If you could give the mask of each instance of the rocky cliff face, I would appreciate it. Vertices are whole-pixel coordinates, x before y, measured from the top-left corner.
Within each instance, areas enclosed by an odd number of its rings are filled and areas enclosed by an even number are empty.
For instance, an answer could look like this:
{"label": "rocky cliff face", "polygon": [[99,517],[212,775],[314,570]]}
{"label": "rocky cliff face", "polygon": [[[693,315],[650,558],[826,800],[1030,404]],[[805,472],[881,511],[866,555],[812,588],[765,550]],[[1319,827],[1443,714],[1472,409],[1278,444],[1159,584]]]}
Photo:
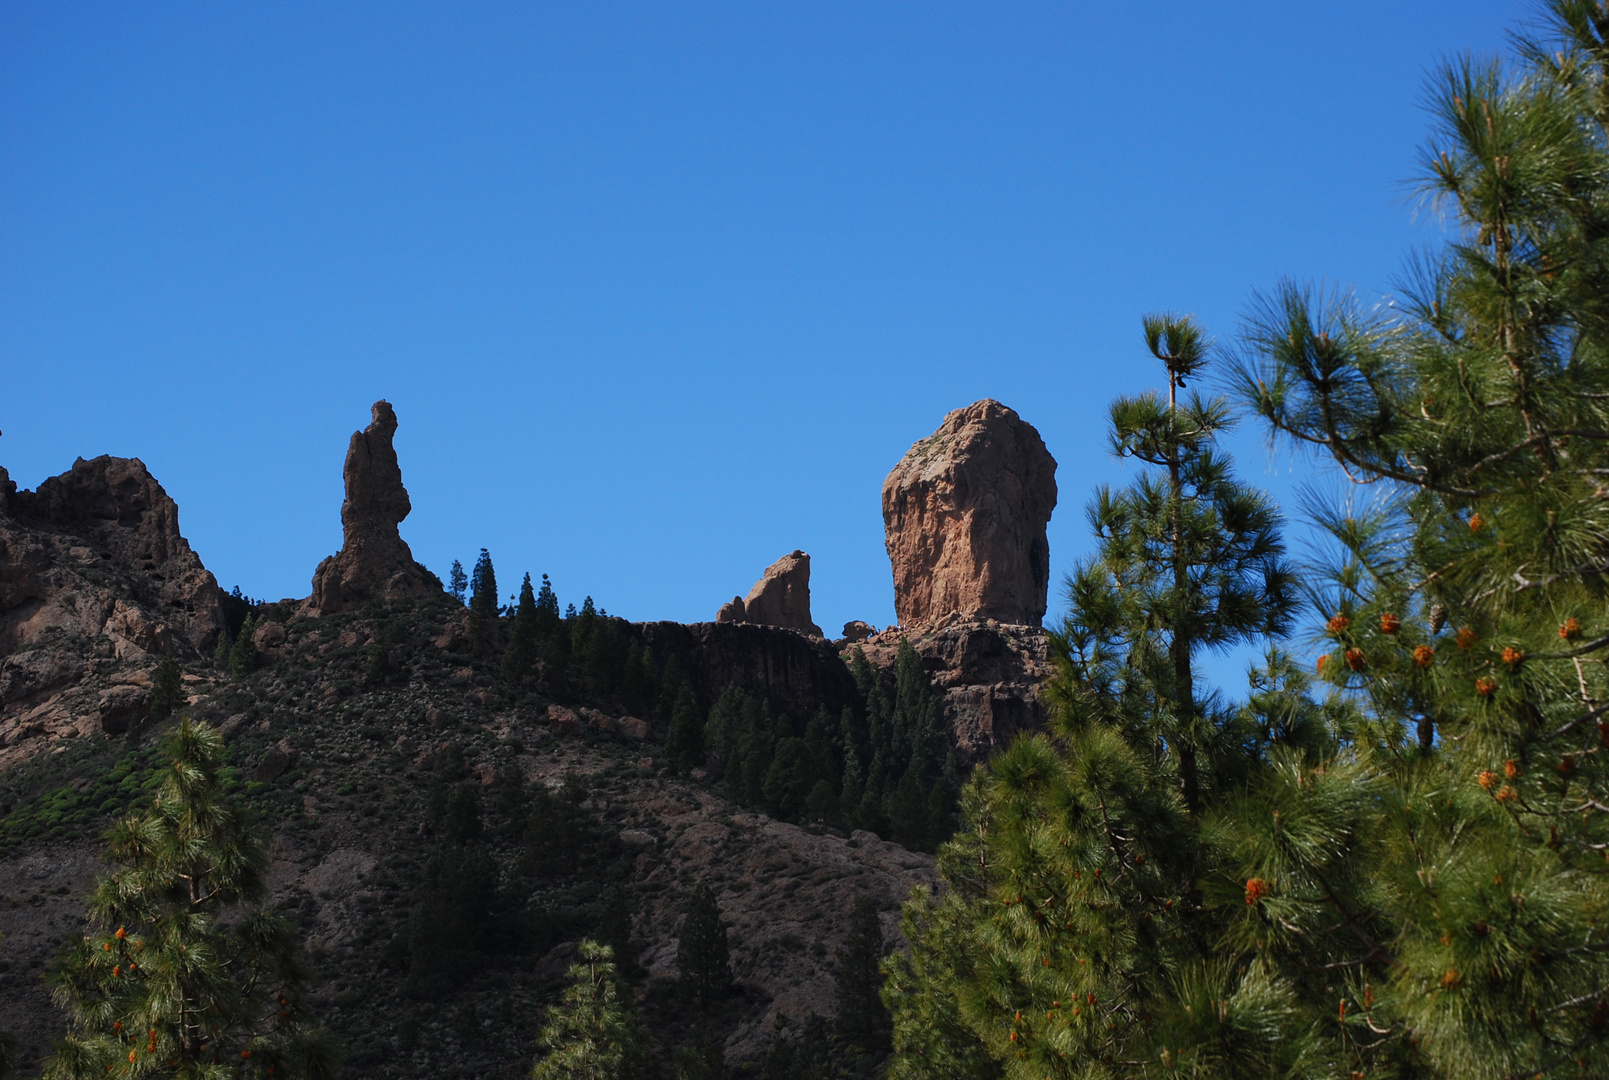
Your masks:
{"label": "rocky cliff face", "polygon": [[858,647],[872,664],[891,674],[900,643],[908,640],[920,656],[935,688],[941,693],[945,720],[961,762],[970,769],[1010,743],[1017,734],[1039,728],[1046,717],[1039,690],[1051,671],[1048,636],[1041,628],[987,621],[965,621],[954,617],[940,624],[914,627],[892,627],[861,642],[841,642],[845,657]]}
{"label": "rocky cliff face", "polygon": [[949,616],[1039,627],[1047,608],[1049,556],[1046,528],[1057,501],[1056,463],[1036,430],[999,402],[986,399],[947,415],[937,432],[915,444],[887,478],[881,491],[886,543],[893,569],[896,612],[902,625],[926,624]]}
{"label": "rocky cliff face", "polygon": [[659,664],[673,663],[706,702],[715,700],[726,686],[733,685],[776,699],[792,715],[806,719],[822,706],[836,717],[844,707],[858,704],[858,693],[851,674],[831,643],[769,626],[740,623],[681,624],[670,622],[632,624],[628,631],[651,650]]}
{"label": "rocky cliff face", "polygon": [[343,471],[345,498],[342,505],[343,545],[339,553],[322,561],[315,572],[308,610],[314,614],[329,614],[372,600],[441,595],[443,591],[439,578],[414,560],[397,527],[412,512],[393,442],[398,420],[390,404],[383,400],[373,404],[371,425],[351,437]]}
{"label": "rocky cliff face", "polygon": [[771,565],[745,598],[736,597],[720,609],[716,618],[718,623],[741,622],[789,628],[820,638],[825,636],[811,618],[809,585],[810,571],[810,555],[796,549]]}
{"label": "rocky cliff face", "polygon": [[0,657],[36,648],[58,638],[79,636],[106,644],[116,657],[172,652],[180,656],[196,656],[209,648],[223,624],[219,586],[179,531],[177,506],[139,460],[104,456],[76,462],[70,471],[44,481],[35,492],[21,491],[6,476],[0,484]]}

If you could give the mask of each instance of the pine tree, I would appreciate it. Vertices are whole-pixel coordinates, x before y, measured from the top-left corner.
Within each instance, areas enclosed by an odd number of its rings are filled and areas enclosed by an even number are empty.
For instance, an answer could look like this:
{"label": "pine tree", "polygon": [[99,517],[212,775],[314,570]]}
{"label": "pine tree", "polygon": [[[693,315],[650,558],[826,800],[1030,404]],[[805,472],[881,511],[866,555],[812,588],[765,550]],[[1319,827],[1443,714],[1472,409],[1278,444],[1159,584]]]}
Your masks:
{"label": "pine tree", "polygon": [[165,721],[180,707],[185,704],[186,697],[183,688],[183,672],[176,659],[170,655],[164,655],[152,675],[152,694],[149,718],[158,723]]}
{"label": "pine tree", "polygon": [[[1520,37],[1518,67],[1465,59],[1443,67],[1430,90],[1436,128],[1425,156],[1421,190],[1442,205],[1457,232],[1454,243],[1414,264],[1404,297],[1384,318],[1345,295],[1285,285],[1262,301],[1247,329],[1241,391],[1276,434],[1325,452],[1348,477],[1387,492],[1373,504],[1316,508],[1339,554],[1313,592],[1326,650],[1319,671],[1363,716],[1347,746],[1309,770],[1286,769],[1254,789],[1224,835],[1229,878],[1245,882],[1247,905],[1241,940],[1299,990],[1286,1029],[1326,1016],[1351,1067],[1359,1072],[1490,1078],[1524,1075],[1601,1075],[1609,1065],[1609,1000],[1598,942],[1609,907],[1602,851],[1609,849],[1609,789],[1604,714],[1609,505],[1603,497],[1609,415],[1609,18],[1590,0],[1553,0],[1543,37]],[[1347,977],[1302,978],[1318,964]]]}
{"label": "pine tree", "polygon": [[876,898],[868,896],[857,897],[851,917],[849,933],[836,955],[835,992],[837,1007],[836,1030],[845,1043],[874,1058],[887,1053],[889,1049],[889,1013],[880,996],[882,980],[880,969],[885,950]]}
{"label": "pine tree", "polygon": [[499,608],[495,570],[488,550],[483,548],[472,571],[469,607],[469,629],[471,642],[476,651],[482,654],[491,653],[498,640],[498,624]]}
{"label": "pine tree", "polygon": [[705,721],[691,688],[683,685],[679,691],[671,718],[666,744],[666,755],[675,769],[685,772],[703,764]]}
{"label": "pine tree", "polygon": [[706,1003],[725,996],[732,982],[726,924],[722,921],[714,893],[708,884],[701,883],[695,889],[687,904],[683,921],[678,933],[677,965],[683,990]]}
{"label": "pine tree", "polygon": [[260,658],[253,637],[257,625],[253,618],[248,616],[239,631],[230,650],[228,661],[228,670],[230,675],[237,678],[242,677],[257,669]]}
{"label": "pine tree", "polygon": [[448,592],[460,605],[465,602],[469,580],[460,561],[455,558],[450,571]]}
{"label": "pine tree", "polygon": [[571,966],[567,974],[571,982],[559,1002],[548,1010],[537,1041],[543,1052],[532,1071],[533,1080],[633,1080],[643,1074],[646,1041],[639,1018],[621,992],[611,949],[590,939],[580,942],[580,962]]}
{"label": "pine tree", "polygon": [[537,615],[537,636],[540,641],[550,641],[562,631],[563,625],[558,601],[548,576],[544,573],[536,601]]}
{"label": "pine tree", "polygon": [[305,996],[305,972],[298,959],[295,936],[285,919],[257,905],[267,897],[263,878],[267,860],[262,838],[228,793],[223,779],[221,735],[209,726],[184,720],[165,745],[172,761],[151,807],[119,822],[111,831],[107,855],[115,869],[98,882],[89,904],[90,931],[71,947],[54,979],[54,999],[70,1015],[69,1030],[46,1067],[46,1075],[57,1080],[100,1080],[105,1076],[258,1076],[269,1070],[282,1077],[334,1077],[339,1058],[331,1037],[313,1022]]}
{"label": "pine tree", "polygon": [[540,615],[530,575],[526,573],[523,579],[509,636],[509,644],[503,658],[503,676],[506,682],[518,686],[534,668],[540,646],[539,635]]}
{"label": "pine tree", "polygon": [[[1226,403],[1178,393],[1209,361],[1206,339],[1189,319],[1150,317],[1143,321],[1147,348],[1166,370],[1168,393],[1118,399],[1111,409],[1113,451],[1152,467],[1124,491],[1099,490],[1089,513],[1098,549],[1068,580],[1071,611],[1052,639],[1056,671],[1044,694],[1052,712],[1048,732],[1019,739],[975,775],[964,802],[968,826],[943,850],[940,866],[951,888],[940,901],[919,894],[907,908],[914,953],[890,960],[892,985],[921,1000],[897,1000],[893,1076],[915,1076],[935,1058],[988,1075],[987,1056],[1010,1077],[1071,1076],[1092,1061],[1165,1062],[1188,1042],[1182,1017],[1200,1016],[1197,1001],[1179,1006],[1181,987],[1208,986],[1220,1001],[1278,1003],[1259,966],[1236,966],[1224,943],[1226,910],[1206,852],[1206,809],[1230,797],[1249,772],[1244,757],[1265,753],[1233,713],[1205,708],[1197,690],[1197,657],[1203,651],[1281,634],[1295,610],[1294,581],[1277,533],[1278,516],[1267,498],[1237,483],[1213,442],[1229,423]],[[1273,1039],[1257,1028],[1235,1051],[1258,1066],[1283,1067]],[[912,830],[929,792],[897,792],[891,801]],[[1300,1056],[1309,1043],[1291,1038],[1288,1054]]]}
{"label": "pine tree", "polygon": [[221,629],[216,639],[213,656],[213,667],[220,673],[227,674],[233,641],[226,627]]}

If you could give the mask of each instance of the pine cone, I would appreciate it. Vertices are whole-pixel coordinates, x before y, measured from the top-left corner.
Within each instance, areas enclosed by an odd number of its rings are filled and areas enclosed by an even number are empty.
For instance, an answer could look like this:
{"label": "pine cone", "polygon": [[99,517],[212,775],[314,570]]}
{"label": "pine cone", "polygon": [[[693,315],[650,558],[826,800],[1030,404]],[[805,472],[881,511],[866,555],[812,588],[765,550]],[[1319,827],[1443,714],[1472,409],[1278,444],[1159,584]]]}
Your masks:
{"label": "pine cone", "polygon": [[1432,635],[1440,633],[1447,621],[1448,615],[1447,609],[1444,604],[1436,603],[1430,611],[1430,630]]}

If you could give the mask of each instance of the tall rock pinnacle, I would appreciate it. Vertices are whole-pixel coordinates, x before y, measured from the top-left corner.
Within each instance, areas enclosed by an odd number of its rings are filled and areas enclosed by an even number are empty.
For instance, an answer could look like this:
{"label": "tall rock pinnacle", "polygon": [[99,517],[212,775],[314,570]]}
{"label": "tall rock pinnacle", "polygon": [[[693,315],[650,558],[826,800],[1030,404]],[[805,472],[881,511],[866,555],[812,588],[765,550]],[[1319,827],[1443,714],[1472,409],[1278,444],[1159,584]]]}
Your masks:
{"label": "tall rock pinnacle", "polygon": [[1049,555],[1046,528],[1057,501],[1056,465],[1038,432],[1011,409],[989,398],[948,414],[936,433],[916,443],[885,480],[882,493],[885,540],[893,571],[896,611],[901,625],[927,624],[949,616],[1039,627],[1047,609]]}
{"label": "tall rock pinnacle", "polygon": [[372,406],[372,423],[363,431],[352,434],[343,471],[345,497],[342,505],[343,547],[337,555],[322,560],[315,573],[309,608],[315,615],[335,612],[370,600],[437,595],[443,591],[439,578],[414,560],[397,527],[412,510],[392,440],[398,425],[392,406],[382,399]]}

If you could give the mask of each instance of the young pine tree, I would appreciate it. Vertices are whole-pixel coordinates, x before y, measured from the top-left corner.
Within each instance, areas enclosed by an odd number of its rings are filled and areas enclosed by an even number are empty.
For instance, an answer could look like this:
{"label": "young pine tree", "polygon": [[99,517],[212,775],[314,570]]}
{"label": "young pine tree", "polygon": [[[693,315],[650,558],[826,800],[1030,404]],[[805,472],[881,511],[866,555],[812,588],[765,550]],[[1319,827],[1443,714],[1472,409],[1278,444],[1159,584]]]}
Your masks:
{"label": "young pine tree", "polygon": [[469,580],[463,567],[461,561],[455,559],[450,570],[448,585],[448,592],[460,605],[465,602]]}
{"label": "young pine tree", "polygon": [[176,659],[165,654],[152,675],[152,694],[149,719],[159,723],[167,720],[185,701],[182,678],[183,672]]}
{"label": "young pine tree", "polygon": [[[1293,576],[1283,557],[1276,512],[1266,497],[1237,483],[1213,441],[1228,426],[1227,406],[1179,392],[1207,364],[1209,348],[1190,319],[1148,316],[1143,325],[1148,349],[1165,369],[1168,391],[1117,400],[1111,409],[1113,450],[1151,467],[1124,491],[1100,490],[1089,513],[1098,548],[1067,582],[1072,611],[1052,638],[1056,672],[1045,693],[1052,712],[1048,732],[1020,739],[974,776],[964,803],[968,825],[940,856],[950,891],[938,902],[919,894],[907,908],[914,954],[889,961],[897,1046],[890,1076],[921,1076],[935,1058],[1021,1079],[1079,1075],[1094,1061],[1159,1061],[1178,1046],[1158,1041],[1181,986],[1207,982],[1226,1001],[1242,990],[1268,1000],[1258,967],[1219,970],[1222,906],[1204,895],[1204,812],[1245,776],[1246,738],[1231,716],[1204,707],[1197,685],[1200,653],[1281,633],[1294,612]],[[1254,1061],[1265,1047],[1243,1046]]]}
{"label": "young pine tree", "polygon": [[509,643],[503,658],[503,676],[506,682],[518,686],[533,672],[540,648],[538,607],[530,576],[527,572],[523,579],[509,636]]}
{"label": "young pine tree", "polygon": [[713,890],[706,884],[700,883],[689,899],[678,935],[677,965],[683,990],[706,1004],[726,995],[732,982],[726,924],[722,920]]}
{"label": "young pine tree", "polygon": [[222,772],[223,739],[214,728],[184,720],[166,744],[172,760],[151,807],[118,823],[111,831],[107,856],[115,868],[98,882],[89,904],[90,932],[71,947],[54,979],[55,1001],[69,1015],[69,1030],[45,1068],[52,1080],[99,1080],[113,1076],[240,1077],[335,1077],[339,1058],[331,1036],[314,1023],[305,996],[305,972],[298,959],[295,936],[285,919],[258,905],[265,897],[266,853],[262,838],[225,790]]}
{"label": "young pine tree", "polygon": [[684,772],[703,765],[705,719],[691,688],[684,684],[677,694],[666,740],[666,754],[675,769]]}
{"label": "young pine tree", "polygon": [[495,571],[488,550],[483,548],[473,570],[471,578],[471,594],[469,604],[469,627],[472,644],[482,653],[490,652],[498,640],[498,625],[499,607]]}
{"label": "young pine tree", "polygon": [[249,615],[242,625],[230,649],[228,660],[228,670],[230,675],[237,678],[242,677],[256,670],[259,664],[260,657],[253,638],[258,623]]}
{"label": "young pine tree", "polygon": [[569,968],[570,984],[559,1002],[548,1009],[537,1040],[542,1052],[532,1072],[533,1080],[634,1080],[644,1073],[646,1042],[641,1023],[620,987],[611,949],[590,939],[580,942],[580,961]]}
{"label": "young pine tree", "polygon": [[889,1051],[889,1013],[880,996],[882,981],[880,965],[886,952],[876,898],[861,895],[856,901],[851,918],[848,936],[836,955],[835,990],[837,1007],[836,1030],[843,1042],[863,1054],[878,1058]]}

